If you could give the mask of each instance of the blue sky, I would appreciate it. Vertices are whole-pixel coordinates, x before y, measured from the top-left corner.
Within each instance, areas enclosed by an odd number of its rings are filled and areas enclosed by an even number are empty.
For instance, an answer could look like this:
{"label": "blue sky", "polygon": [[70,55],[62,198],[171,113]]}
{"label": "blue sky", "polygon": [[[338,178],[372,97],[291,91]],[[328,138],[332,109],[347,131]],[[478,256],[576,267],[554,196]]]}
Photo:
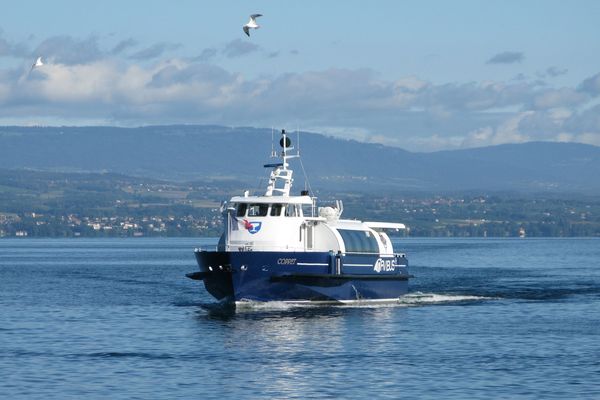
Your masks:
{"label": "blue sky", "polygon": [[[304,129],[422,151],[471,147],[535,140],[572,141],[600,145],[600,1],[380,1],[368,3],[356,1],[296,2],[270,1],[111,1],[95,2],[56,0],[36,3],[18,2],[5,6],[0,17],[0,124],[88,125],[93,124],[132,126],[155,124],[191,123]],[[240,28],[255,11],[265,15],[257,21],[263,26],[248,39]],[[46,65],[29,73],[30,66],[37,56],[43,56]]]}

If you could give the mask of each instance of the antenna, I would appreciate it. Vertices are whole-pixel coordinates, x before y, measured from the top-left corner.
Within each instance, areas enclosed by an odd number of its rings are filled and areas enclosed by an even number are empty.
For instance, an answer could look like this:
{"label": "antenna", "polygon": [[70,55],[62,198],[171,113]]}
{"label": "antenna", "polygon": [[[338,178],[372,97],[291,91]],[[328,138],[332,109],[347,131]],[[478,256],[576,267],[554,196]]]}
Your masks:
{"label": "antenna", "polygon": [[280,141],[280,144],[282,148],[283,170],[287,169],[288,164],[287,163],[287,147],[289,146],[290,142],[286,134],[285,129],[282,129],[282,137]]}
{"label": "antenna", "polygon": [[308,177],[308,176],[304,167],[301,156],[300,158],[299,156],[300,165],[305,179],[305,186],[308,186],[309,191],[314,197],[314,192],[311,187]]}
{"label": "antenna", "polygon": [[272,146],[271,153],[270,157],[272,158],[276,158],[277,156],[277,155],[275,151],[274,144],[274,129],[272,126],[272,135],[271,144]]}

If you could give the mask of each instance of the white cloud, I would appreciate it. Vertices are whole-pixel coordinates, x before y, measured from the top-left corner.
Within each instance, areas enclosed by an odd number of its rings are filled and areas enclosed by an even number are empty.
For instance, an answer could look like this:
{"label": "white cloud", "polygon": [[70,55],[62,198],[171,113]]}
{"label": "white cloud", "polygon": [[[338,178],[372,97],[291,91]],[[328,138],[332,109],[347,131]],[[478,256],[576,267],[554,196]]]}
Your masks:
{"label": "white cloud", "polygon": [[[398,147],[408,147],[406,146],[417,149],[421,151],[428,152],[439,151],[454,148],[459,148],[464,141],[464,137],[458,136],[443,136],[438,134],[434,134],[430,136],[420,137],[412,137],[405,141],[400,142],[398,141],[394,144]],[[383,141],[379,143],[386,144]]]}
{"label": "white cloud", "polygon": [[598,146],[600,146],[600,133],[596,132],[587,132],[580,134],[575,137],[575,141],[579,142],[593,145]]}
{"label": "white cloud", "polygon": [[546,109],[569,106],[576,106],[584,103],[589,100],[589,96],[572,88],[561,88],[557,89],[546,90],[536,96],[533,100],[533,107],[537,109]]}
{"label": "white cloud", "polygon": [[469,133],[465,139],[461,142],[461,147],[477,147],[495,145],[510,143],[522,143],[531,140],[531,138],[520,131],[519,126],[522,120],[527,117],[532,115],[533,111],[528,111],[519,113],[508,118],[497,126],[494,127],[488,126],[481,128]]}
{"label": "white cloud", "polygon": [[[274,126],[280,124],[374,142],[394,145],[415,150],[435,150],[537,140],[578,141],[596,144],[600,133],[600,107],[593,104],[597,76],[589,78],[576,88],[551,88],[526,80],[435,84],[414,76],[393,80],[382,79],[376,72],[368,69],[333,69],[248,78],[242,73],[231,72],[217,65],[176,58],[137,65],[113,56],[116,48],[119,54],[136,45],[134,41],[122,41],[105,53],[93,37],[80,41],[61,37],[50,43],[66,45],[45,66],[30,73],[29,66],[0,70],[0,121],[55,119],[76,124],[92,120],[125,125],[163,123],[202,123],[232,125]],[[160,46],[139,59],[149,58],[167,49]],[[214,57],[217,49],[207,56]]]}

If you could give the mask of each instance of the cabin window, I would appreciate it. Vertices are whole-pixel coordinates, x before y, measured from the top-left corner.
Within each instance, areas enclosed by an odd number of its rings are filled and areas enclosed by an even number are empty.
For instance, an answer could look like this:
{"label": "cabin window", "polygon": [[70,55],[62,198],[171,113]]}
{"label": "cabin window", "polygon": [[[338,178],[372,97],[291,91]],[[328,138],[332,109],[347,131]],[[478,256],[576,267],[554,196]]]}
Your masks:
{"label": "cabin window", "polygon": [[283,206],[282,204],[272,204],[271,207],[270,215],[273,216],[281,216],[282,212]]}
{"label": "cabin window", "polygon": [[311,204],[304,204],[301,206],[303,215],[301,216],[306,217],[313,217],[313,216],[312,212],[313,208]]}
{"label": "cabin window", "polygon": [[349,253],[378,253],[379,250],[377,242],[374,236],[369,231],[355,230],[337,229],[343,239],[346,250]]}
{"label": "cabin window", "polygon": [[238,203],[236,216],[239,217],[243,217],[246,215],[247,205],[246,203],[242,203],[240,204],[239,205]]}
{"label": "cabin window", "polygon": [[246,214],[250,217],[255,216],[266,216],[268,212],[268,204],[250,204],[248,208],[248,214]]}
{"label": "cabin window", "polygon": [[285,216],[288,217],[297,217],[298,215],[298,213],[297,208],[295,204],[287,204],[285,210]]}

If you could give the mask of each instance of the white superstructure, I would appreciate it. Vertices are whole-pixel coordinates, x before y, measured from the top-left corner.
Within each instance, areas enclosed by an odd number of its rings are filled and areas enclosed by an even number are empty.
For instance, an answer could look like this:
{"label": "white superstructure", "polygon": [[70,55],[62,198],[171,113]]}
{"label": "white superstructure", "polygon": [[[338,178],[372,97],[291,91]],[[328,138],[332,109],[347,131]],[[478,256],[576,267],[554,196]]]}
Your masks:
{"label": "white superstructure", "polygon": [[291,195],[293,172],[289,167],[288,160],[299,156],[297,153],[292,155],[288,152],[294,149],[286,133],[282,131],[280,158],[282,162],[264,165],[272,169],[265,194],[260,196],[253,196],[246,192],[241,196],[235,196],[222,207],[225,224],[225,230],[219,242],[219,251],[245,251],[340,252],[346,254],[377,253],[381,255],[393,255],[392,243],[385,231],[404,229],[404,225],[399,223],[369,222],[340,219],[344,208],[340,200],[332,207],[316,207],[316,199],[304,191],[298,196]]}

